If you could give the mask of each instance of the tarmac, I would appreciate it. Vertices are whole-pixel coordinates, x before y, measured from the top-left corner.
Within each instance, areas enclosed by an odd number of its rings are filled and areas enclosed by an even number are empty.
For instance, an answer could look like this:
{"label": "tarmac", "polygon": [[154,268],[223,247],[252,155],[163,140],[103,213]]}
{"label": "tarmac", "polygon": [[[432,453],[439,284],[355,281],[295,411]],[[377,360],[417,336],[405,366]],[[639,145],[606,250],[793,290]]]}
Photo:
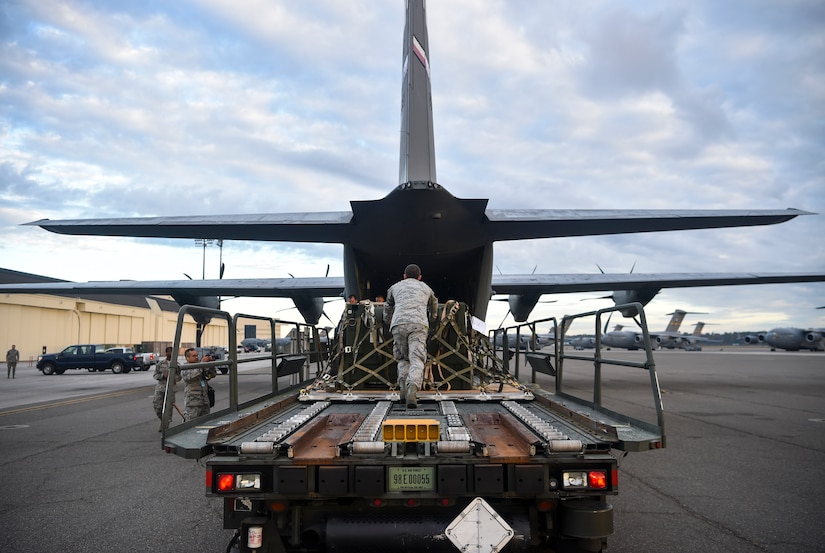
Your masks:
{"label": "tarmac", "polygon": [[[628,455],[620,459],[619,494],[611,498],[615,515],[615,534],[608,539],[610,553],[686,552],[784,553],[825,552],[825,525],[819,507],[825,488],[825,354],[820,352],[777,352],[740,348],[697,352],[661,350],[654,355],[664,405],[667,448]],[[154,382],[151,371],[121,375],[75,371],[49,377],[20,364],[15,379],[0,379],[0,467],[4,475],[0,506],[0,533],[3,552],[223,552],[233,532],[222,529],[222,502],[204,495],[204,469],[199,463],[163,453],[151,399]],[[641,417],[655,418],[648,371],[607,366],[603,370],[605,406]],[[570,364],[565,370],[565,391],[590,395],[592,368]],[[214,379],[220,403],[226,396],[227,377]],[[642,352],[605,352],[616,358],[642,360]],[[553,388],[553,378],[541,376],[542,386]]]}

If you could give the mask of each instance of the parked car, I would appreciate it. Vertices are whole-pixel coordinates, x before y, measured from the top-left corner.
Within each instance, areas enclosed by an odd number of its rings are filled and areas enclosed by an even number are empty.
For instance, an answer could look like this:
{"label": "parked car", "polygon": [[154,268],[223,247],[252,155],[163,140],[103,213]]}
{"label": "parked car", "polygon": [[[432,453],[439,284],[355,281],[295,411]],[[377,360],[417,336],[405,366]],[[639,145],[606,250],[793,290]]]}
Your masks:
{"label": "parked car", "polygon": [[245,352],[254,352],[265,351],[267,344],[271,342],[268,340],[256,338],[245,338],[240,343],[244,348]]}
{"label": "parked car", "polygon": [[115,347],[111,348],[107,348],[104,352],[111,353],[117,353],[130,354],[136,356],[140,361],[140,367],[134,370],[138,370],[147,371],[152,365],[156,363],[156,358],[154,353],[138,353],[127,347]]}
{"label": "parked car", "polygon": [[132,370],[141,368],[142,359],[139,354],[118,352],[107,352],[100,346],[89,344],[82,344],[69,346],[60,352],[53,354],[45,354],[38,357],[37,367],[44,375],[61,374],[69,369],[86,369],[91,372],[102,371],[110,368],[114,374],[127,373]]}

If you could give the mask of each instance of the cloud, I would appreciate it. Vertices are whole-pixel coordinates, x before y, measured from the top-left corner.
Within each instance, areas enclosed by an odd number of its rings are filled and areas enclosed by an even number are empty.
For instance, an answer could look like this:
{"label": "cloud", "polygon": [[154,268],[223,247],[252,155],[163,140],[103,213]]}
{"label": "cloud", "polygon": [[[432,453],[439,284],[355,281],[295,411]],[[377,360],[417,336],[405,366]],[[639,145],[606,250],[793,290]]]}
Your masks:
{"label": "cloud", "polygon": [[[130,3],[22,0],[0,4],[0,238],[7,268],[78,280],[102,278],[63,258],[68,252],[118,255],[125,248],[164,262],[147,276],[105,269],[110,278],[152,278],[160,269],[175,279],[183,272],[198,274],[202,260],[191,242],[60,237],[20,223],[43,218],[348,210],[350,201],[380,198],[397,184],[403,3],[247,0],[230,4],[215,0]],[[821,54],[821,2],[690,2],[602,4],[445,0],[427,3],[439,182],[458,197],[489,198],[491,208],[637,209],[798,208],[825,214],[825,173],[821,156],[825,62]],[[595,263],[619,273],[637,262],[637,272],[742,270],[757,271],[823,271],[823,217],[818,214],[773,227],[529,241],[496,245],[496,264],[505,272],[596,272]],[[238,243],[224,246],[228,274],[266,276],[300,272],[341,274],[340,248]],[[712,298],[717,321],[766,302],[762,287],[737,287],[736,294],[709,289],[662,292],[649,309],[658,315]],[[801,320],[823,287],[770,287],[770,297]],[[583,307],[577,297],[542,308]],[[811,325],[825,315],[810,312]]]}

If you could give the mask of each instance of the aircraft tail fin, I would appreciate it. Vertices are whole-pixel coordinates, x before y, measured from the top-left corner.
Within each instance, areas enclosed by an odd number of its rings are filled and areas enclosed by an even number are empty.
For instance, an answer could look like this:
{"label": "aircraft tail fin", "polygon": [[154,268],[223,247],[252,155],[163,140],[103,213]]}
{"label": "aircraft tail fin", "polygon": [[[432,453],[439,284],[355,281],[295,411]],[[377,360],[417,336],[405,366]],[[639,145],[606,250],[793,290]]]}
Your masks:
{"label": "aircraft tail fin", "polygon": [[433,123],[430,76],[429,52],[425,0],[407,0],[406,23],[404,33],[403,58],[403,80],[402,91],[399,184],[418,181],[429,182],[436,182]]}
{"label": "aircraft tail fin", "polygon": [[671,314],[672,316],[665,330],[666,333],[678,333],[681,324],[687,312],[682,310],[676,310]]}

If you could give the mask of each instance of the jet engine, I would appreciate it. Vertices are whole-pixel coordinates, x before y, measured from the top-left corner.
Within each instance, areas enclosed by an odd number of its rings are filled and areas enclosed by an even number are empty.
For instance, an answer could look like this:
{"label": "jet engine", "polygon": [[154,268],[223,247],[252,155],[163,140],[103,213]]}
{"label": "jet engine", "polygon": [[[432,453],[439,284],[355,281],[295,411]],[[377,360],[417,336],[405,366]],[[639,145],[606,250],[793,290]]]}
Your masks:
{"label": "jet engine", "polygon": [[759,334],[757,335],[748,335],[744,337],[744,342],[747,344],[752,344],[765,343],[765,334]]}
{"label": "jet engine", "polygon": [[810,332],[806,334],[805,339],[808,343],[814,343],[819,342],[823,339],[823,335],[822,332]]}

